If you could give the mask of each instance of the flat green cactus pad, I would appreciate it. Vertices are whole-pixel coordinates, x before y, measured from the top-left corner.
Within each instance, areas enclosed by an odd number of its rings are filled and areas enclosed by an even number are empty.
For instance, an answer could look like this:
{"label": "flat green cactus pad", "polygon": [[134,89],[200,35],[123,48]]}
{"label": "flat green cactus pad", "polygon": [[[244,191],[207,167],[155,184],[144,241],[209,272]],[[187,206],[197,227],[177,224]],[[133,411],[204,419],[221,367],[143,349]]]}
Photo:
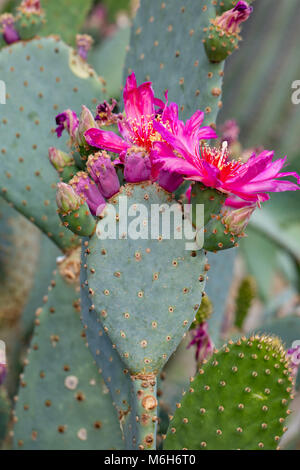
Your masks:
{"label": "flat green cactus pad", "polygon": [[263,336],[256,336],[248,339],[243,338],[235,343],[231,341],[212,357],[210,361],[204,365],[195,379],[191,382],[189,391],[185,394],[181,403],[177,407],[174,418],[171,422],[165,443],[164,449],[221,450],[239,449],[243,450],[276,449],[280,438],[284,430],[284,423],[286,416],[289,412],[287,408],[289,403],[292,390],[292,384],[289,375],[287,360],[279,339]]}
{"label": "flat green cactus pad", "polygon": [[66,136],[58,140],[53,132],[55,125],[55,115],[69,107],[79,113],[83,102],[90,107],[102,100],[100,80],[93,71],[77,59],[72,50],[62,42],[53,38],[46,38],[18,44],[3,49],[0,54],[0,75],[6,86],[6,104],[0,106],[0,133],[1,137],[0,154],[1,171],[0,176],[0,192],[6,199],[14,204],[15,208],[32,221],[60,247],[64,249],[75,243],[73,234],[61,225],[56,211],[55,194],[56,183],[58,180],[57,173],[48,161],[48,147],[53,146],[64,148]]}
{"label": "flat green cactus pad", "polygon": [[80,274],[81,296],[82,319],[86,332],[88,345],[95,360],[97,365],[102,372],[103,377],[111,394],[113,402],[118,411],[121,422],[123,417],[125,416],[129,409],[130,404],[131,382],[129,373],[116,350],[113,346],[108,336],[105,332],[102,324],[97,313],[93,307],[92,299],[89,295],[89,291],[87,277],[87,256],[86,247],[87,243],[83,241],[81,257],[81,269]]}
{"label": "flat green cactus pad", "polygon": [[[98,223],[95,235],[90,239],[87,249],[87,277],[89,290],[94,308],[106,331],[131,373],[152,373],[158,372],[178,345],[193,319],[200,304],[205,277],[205,257],[202,251],[192,252],[186,249],[186,240],[173,238],[179,226],[175,225],[173,216],[170,217],[170,238],[153,237],[133,239],[129,233],[128,238],[106,239],[99,239],[109,217],[115,218],[112,211]],[[157,185],[148,183],[125,185],[119,194],[127,199],[128,209],[133,204],[143,204],[150,215],[151,204],[163,205],[172,203],[171,195]],[[118,212],[119,195],[111,200]],[[143,226],[144,214],[140,220]],[[130,232],[130,225],[124,228]],[[146,222],[150,228],[150,218]]]}
{"label": "flat green cactus pad", "polygon": [[119,449],[123,448],[119,424],[116,412],[111,402],[111,397],[85,344],[81,334],[78,306],[78,292],[57,273],[52,282],[46,304],[37,317],[37,326],[32,341],[24,374],[21,379],[21,386],[16,408],[16,422],[14,432],[14,448],[38,450],[50,450],[61,449],[80,450]]}
{"label": "flat green cactus pad", "polygon": [[130,47],[125,66],[126,75],[132,68],[135,72],[139,81],[152,80],[157,96],[162,97],[165,90],[169,89],[169,100],[178,102],[182,117],[186,119],[198,109],[205,111],[206,115],[205,121],[207,125],[214,123],[221,104],[221,91],[223,71],[223,64],[211,64],[206,55],[202,41],[204,34],[203,28],[209,26],[211,18],[216,17],[215,8],[212,3],[205,0],[187,0],[183,2],[179,0],[151,1],[141,0],[141,4],[132,29]]}

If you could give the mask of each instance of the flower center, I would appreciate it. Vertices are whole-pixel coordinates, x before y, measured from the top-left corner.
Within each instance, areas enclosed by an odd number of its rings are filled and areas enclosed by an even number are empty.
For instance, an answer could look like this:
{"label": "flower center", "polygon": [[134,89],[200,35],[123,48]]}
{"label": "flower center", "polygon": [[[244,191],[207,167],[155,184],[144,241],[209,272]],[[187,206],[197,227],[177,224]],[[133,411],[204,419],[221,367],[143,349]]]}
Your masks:
{"label": "flower center", "polygon": [[229,160],[229,154],[227,149],[227,145],[222,144],[222,149],[212,148],[208,146],[202,146],[200,149],[200,153],[201,159],[205,160],[208,163],[212,166],[219,169],[220,173],[220,179],[231,177],[229,176],[234,176],[243,163],[241,161],[233,160]]}
{"label": "flower center", "polygon": [[160,134],[153,128],[153,119],[160,122],[167,127],[169,124],[161,122],[161,116],[152,116],[148,115],[146,116],[141,116],[140,121],[136,119],[127,119],[127,121],[132,133],[131,138],[132,143],[137,146],[146,149],[149,153],[151,150],[154,142],[160,141],[164,141]]}

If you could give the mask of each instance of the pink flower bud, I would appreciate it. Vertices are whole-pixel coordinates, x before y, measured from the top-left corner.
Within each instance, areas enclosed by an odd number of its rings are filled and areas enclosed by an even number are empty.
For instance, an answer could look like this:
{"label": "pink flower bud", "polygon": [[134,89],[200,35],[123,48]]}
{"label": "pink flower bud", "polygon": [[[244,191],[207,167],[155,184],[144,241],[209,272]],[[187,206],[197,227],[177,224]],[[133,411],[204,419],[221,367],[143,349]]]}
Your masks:
{"label": "pink flower bud", "polygon": [[119,191],[120,185],[118,177],[115,169],[110,157],[107,152],[103,151],[89,156],[87,164],[87,169],[93,180],[97,183],[98,187],[102,194],[107,199],[111,197]]}
{"label": "pink flower bud", "polygon": [[80,197],[74,190],[71,186],[62,182],[57,184],[56,200],[59,211],[65,213],[73,212],[79,208],[83,201]]}
{"label": "pink flower bud", "polygon": [[20,38],[19,34],[15,28],[14,24],[15,22],[13,15],[6,13],[5,13],[0,16],[0,26],[1,32],[3,36],[4,41],[8,44],[11,44],[19,40],[20,40]]}
{"label": "pink flower bud", "polygon": [[49,147],[48,152],[49,159],[51,163],[57,171],[58,171],[62,169],[66,166],[74,162],[74,160],[72,156],[54,147]]}
{"label": "pink flower bud", "polygon": [[136,147],[131,147],[126,153],[124,164],[124,177],[127,182],[131,183],[135,183],[148,180],[151,178],[151,163],[149,154],[143,149]]}
{"label": "pink flower bud", "polygon": [[253,10],[253,7],[249,6],[246,1],[239,1],[236,6],[232,9],[224,12],[221,16],[217,18],[215,24],[219,26],[229,34],[236,33],[239,31],[239,25],[244,22],[248,19]]}
{"label": "pink flower bud", "polygon": [[235,235],[239,235],[243,233],[247,226],[252,214],[256,208],[256,204],[252,204],[241,208],[231,210],[224,216],[223,221],[224,225],[225,225],[227,230]]}
{"label": "pink flower bud", "polygon": [[30,15],[31,14],[41,14],[42,12],[41,7],[40,0],[23,0],[18,8],[18,10],[22,12]]}
{"label": "pink flower bud", "polygon": [[88,53],[92,46],[94,41],[92,37],[90,35],[84,34],[77,34],[76,37],[76,42],[78,55],[84,60],[86,61],[87,59]]}
{"label": "pink flower bud", "polygon": [[99,216],[105,207],[106,205],[105,199],[99,190],[95,182],[89,178],[88,174],[84,172],[78,172],[70,181],[69,183],[75,191],[80,197],[86,201],[93,215]]}
{"label": "pink flower bud", "polygon": [[81,114],[79,120],[79,124],[78,124],[76,140],[77,142],[80,146],[85,144],[86,142],[84,135],[85,132],[91,128],[97,128],[97,125],[93,116],[91,112],[87,107],[83,105],[82,108]]}

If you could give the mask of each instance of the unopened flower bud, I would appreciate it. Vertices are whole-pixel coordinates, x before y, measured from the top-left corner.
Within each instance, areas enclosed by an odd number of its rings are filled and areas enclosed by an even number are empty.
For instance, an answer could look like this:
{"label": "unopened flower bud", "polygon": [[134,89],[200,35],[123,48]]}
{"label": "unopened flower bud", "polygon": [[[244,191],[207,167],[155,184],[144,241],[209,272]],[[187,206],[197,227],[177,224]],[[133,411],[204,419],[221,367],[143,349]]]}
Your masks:
{"label": "unopened flower bud", "polygon": [[255,209],[257,205],[253,204],[237,209],[230,210],[228,214],[227,213],[223,219],[223,222],[227,230],[231,233],[235,235],[240,235],[244,232]]}
{"label": "unopened flower bud", "polygon": [[84,34],[77,34],[76,37],[77,52],[82,59],[86,61],[87,59],[88,53],[92,46],[94,41],[92,37],[90,35]]}
{"label": "unopened flower bud", "polygon": [[29,14],[40,14],[42,10],[41,11],[41,7],[40,0],[23,0],[20,5],[17,9],[18,10],[24,13]]}
{"label": "unopened flower bud", "polygon": [[93,215],[99,216],[105,207],[106,205],[105,199],[99,190],[95,182],[89,178],[88,174],[84,172],[78,172],[70,181],[69,183],[79,196],[86,201],[90,210]]}
{"label": "unopened flower bud", "polygon": [[39,31],[45,22],[45,13],[41,7],[40,0],[23,0],[20,5],[17,9],[17,27],[21,37],[21,39],[25,39],[25,40],[33,38]]}
{"label": "unopened flower bud", "polygon": [[248,19],[253,9],[246,1],[239,1],[234,8],[225,12],[211,21],[211,25],[207,29],[207,34],[203,41],[207,55],[210,61],[214,63],[220,62],[226,59],[234,50],[238,48],[238,43],[242,37],[239,36],[240,28],[240,24]]}
{"label": "unopened flower bud", "polygon": [[248,19],[253,10],[253,7],[249,6],[246,1],[239,1],[234,8],[230,10],[225,12],[219,17],[217,17],[215,24],[217,25],[225,31],[230,34],[239,32],[239,25],[244,22]]}
{"label": "unopened flower bud", "polygon": [[18,32],[15,27],[15,19],[12,14],[5,13],[0,16],[0,30],[2,34],[3,38],[6,43],[7,44],[11,44],[21,39]]}
{"label": "unopened flower bud", "polygon": [[125,157],[124,166],[124,176],[125,180],[129,183],[135,183],[148,180],[151,178],[151,162],[149,154],[143,149],[136,147],[131,147],[127,152]]}
{"label": "unopened flower bud", "polygon": [[54,147],[49,147],[48,152],[49,159],[51,163],[57,171],[61,170],[65,167],[69,165],[74,163],[74,160],[72,156]]}
{"label": "unopened flower bud", "polygon": [[82,146],[86,144],[86,139],[85,141],[84,133],[91,128],[96,128],[98,127],[93,116],[91,112],[87,107],[83,105],[78,125],[77,132],[76,140],[79,146]]}
{"label": "unopened flower bud", "polygon": [[[217,13],[220,17],[225,11],[233,9],[235,7],[239,0],[220,0],[216,6]],[[247,0],[248,5],[249,4],[253,3],[254,0]]]}
{"label": "unopened flower bud", "polygon": [[62,182],[57,184],[56,200],[59,211],[63,213],[68,213],[73,211],[78,210],[83,201],[79,195],[75,191],[71,186]]}
{"label": "unopened flower bud", "polygon": [[87,164],[87,169],[92,178],[97,184],[99,189],[104,197],[108,199],[119,191],[120,185],[117,173],[109,155],[104,151],[89,156]]}

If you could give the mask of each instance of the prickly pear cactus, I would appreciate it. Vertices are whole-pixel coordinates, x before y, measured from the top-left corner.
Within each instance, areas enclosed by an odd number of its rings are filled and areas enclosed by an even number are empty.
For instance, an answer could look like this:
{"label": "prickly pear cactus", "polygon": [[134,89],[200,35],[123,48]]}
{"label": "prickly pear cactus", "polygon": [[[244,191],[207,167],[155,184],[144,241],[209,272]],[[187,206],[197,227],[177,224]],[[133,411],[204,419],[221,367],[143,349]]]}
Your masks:
{"label": "prickly pear cactus", "polygon": [[[59,249],[65,254],[57,260],[57,268],[42,307],[36,310],[35,329],[20,383],[20,390],[14,413],[14,449],[155,449],[160,417],[173,411],[174,399],[186,382],[188,371],[202,365],[172,419],[165,443],[165,449],[273,449],[278,445],[293,385],[285,353],[278,339],[257,336],[229,343],[207,361],[213,349],[206,322],[196,323],[209,267],[204,249],[214,252],[238,246],[241,225],[248,219],[227,213],[226,196],[214,188],[225,188],[212,182],[210,189],[197,182],[190,188],[191,209],[187,216],[177,197],[148,178],[128,180],[135,161],[142,166],[153,165],[151,177],[156,178],[152,154],[157,143],[167,146],[156,127],[163,122],[168,133],[172,125],[163,119],[163,103],[151,97],[151,116],[144,112],[152,92],[149,83],[136,88],[134,74],[127,80],[124,101],[133,108],[143,108],[139,132],[148,134],[136,136],[133,116],[113,112],[116,102],[107,103],[111,95],[118,97],[121,86],[120,78],[128,39],[128,30],[124,29],[92,55],[101,79],[87,64],[86,55],[92,41],[87,35],[76,53],[56,36],[19,42],[4,48],[0,54],[0,74],[7,87],[7,105],[1,108],[0,127],[2,131],[0,188],[2,196],[51,238],[56,246],[42,259],[50,267]],[[139,83],[150,79],[157,94],[177,103],[184,121],[201,108],[205,113],[205,124],[215,128],[217,115],[221,105],[223,64],[214,62],[225,58],[238,45],[239,21],[235,19],[236,42],[231,43],[229,26],[224,58],[211,56],[225,26],[216,16],[232,8],[238,2],[231,0],[220,2],[166,0],[162,3],[143,0],[133,24],[124,75],[134,70]],[[48,21],[41,29],[41,35],[60,32],[72,43],[92,2],[43,0],[42,4]],[[209,321],[214,341],[219,342],[224,307],[234,254],[222,272],[216,262],[214,276],[221,277],[221,290],[212,281],[210,294],[214,319]],[[186,347],[194,361],[187,367],[181,362],[180,380],[171,380],[176,389],[159,404],[165,365],[171,356],[174,363]],[[54,119],[57,114],[69,120],[80,112],[80,105],[85,105],[68,143],[64,134],[56,150]],[[101,146],[89,140],[91,128],[102,138],[115,140],[105,148],[110,151],[118,141],[121,149],[119,161],[104,153]],[[197,112],[184,129],[183,142],[189,147],[202,115]],[[20,327],[26,338],[31,332],[33,316],[29,309],[37,300],[34,294]],[[225,145],[220,152],[217,148],[210,155],[217,171],[228,163]],[[142,206],[138,218],[123,226],[123,196],[136,216]],[[183,220],[196,231],[191,242],[180,235]],[[23,17],[18,24],[23,21],[23,39],[34,34],[32,22]],[[104,127],[117,123],[124,141],[111,133],[103,134]],[[37,261],[45,276],[32,284],[40,291],[49,271]],[[159,229],[166,214],[169,219],[169,235]],[[196,204],[205,205],[204,220],[198,219]],[[161,207],[155,224],[152,219],[153,204]],[[206,333],[207,355],[198,358]],[[66,144],[70,146],[70,153],[64,156],[60,150]],[[66,126],[63,119],[56,131],[58,136]],[[210,39],[211,25],[215,26],[218,34]],[[80,262],[78,235],[83,237]],[[47,244],[40,244],[41,257],[47,249]],[[249,17],[251,9],[241,1],[244,10]],[[54,203],[56,184],[58,180],[57,207]],[[190,345],[197,345],[196,359]],[[127,125],[134,138],[125,134]],[[184,194],[190,182],[180,188]],[[207,135],[216,137],[208,127]]]}
{"label": "prickly pear cactus", "polygon": [[14,204],[15,208],[33,222],[53,240],[63,251],[76,243],[74,235],[58,223],[56,211],[55,194],[57,175],[47,159],[48,148],[56,144],[56,137],[52,132],[55,115],[62,109],[72,107],[79,112],[82,102],[92,106],[102,98],[101,82],[91,68],[77,59],[72,49],[59,40],[52,38],[45,38],[23,43],[17,43],[2,50],[0,54],[0,77],[6,84],[7,104],[0,107],[1,157],[0,191],[3,197]]}
{"label": "prickly pear cactus", "polygon": [[189,391],[184,395],[182,402],[178,403],[174,418],[171,422],[165,444],[164,449],[197,449],[201,450],[226,449],[256,450],[263,449],[276,449],[281,436],[285,430],[284,425],[286,417],[290,412],[288,407],[292,390],[292,380],[289,376],[289,366],[286,356],[279,339],[265,336],[256,336],[248,338],[242,338],[235,343],[231,341],[218,352],[214,354],[210,361],[203,365],[198,374],[191,382]]}
{"label": "prickly pear cactus", "polygon": [[25,372],[21,375],[20,389],[15,414],[14,444],[16,449],[70,449],[93,450],[122,448],[122,439],[116,412],[111,402],[110,396],[97,367],[93,363],[84,342],[84,336],[80,328],[78,293],[75,289],[72,267],[60,265],[59,270],[67,276],[67,280],[58,273],[53,277],[44,308],[37,310],[35,333],[32,340],[29,354],[26,360]]}

